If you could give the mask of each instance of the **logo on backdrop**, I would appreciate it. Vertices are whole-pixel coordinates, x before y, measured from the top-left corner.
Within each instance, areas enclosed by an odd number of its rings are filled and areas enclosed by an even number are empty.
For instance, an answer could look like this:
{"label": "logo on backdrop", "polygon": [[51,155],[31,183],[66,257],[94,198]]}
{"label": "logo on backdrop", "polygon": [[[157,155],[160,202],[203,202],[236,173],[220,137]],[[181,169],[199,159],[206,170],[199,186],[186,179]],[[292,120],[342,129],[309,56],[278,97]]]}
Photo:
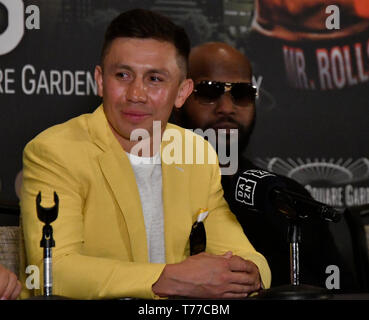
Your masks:
{"label": "logo on backdrop", "polygon": [[345,159],[341,158],[337,159],[308,159],[303,159],[299,158],[295,159],[288,158],[282,159],[278,157],[263,159],[255,159],[255,164],[269,171],[292,178],[302,184],[311,194],[316,200],[336,207],[353,206],[359,206],[369,204],[369,189],[368,185],[369,179],[369,158]]}
{"label": "logo on backdrop", "polygon": [[[0,0],[0,4],[4,6],[8,13],[8,25],[4,32],[0,36],[0,55],[4,55],[14,50],[18,46],[22,39],[24,35],[24,31],[25,27],[30,30],[33,29],[40,29],[40,11],[38,6],[34,5],[30,5],[24,8],[24,4],[22,0]],[[28,15],[25,21],[25,13]]]}

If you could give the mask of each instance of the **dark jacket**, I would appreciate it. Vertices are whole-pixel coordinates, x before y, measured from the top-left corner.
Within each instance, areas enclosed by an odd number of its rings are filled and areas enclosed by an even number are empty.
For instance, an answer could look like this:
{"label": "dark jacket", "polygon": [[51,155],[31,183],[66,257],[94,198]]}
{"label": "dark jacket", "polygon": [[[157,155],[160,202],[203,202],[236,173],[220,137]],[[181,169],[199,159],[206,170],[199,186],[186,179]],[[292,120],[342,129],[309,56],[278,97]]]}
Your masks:
{"label": "dark jacket", "polygon": [[[287,232],[289,223],[287,218],[276,212],[272,212],[254,213],[239,205],[234,198],[234,190],[235,186],[234,179],[228,176],[222,176],[222,183],[224,191],[224,196],[233,212],[242,226],[245,233],[255,249],[264,255],[268,262],[272,272],[272,286],[278,286],[286,284],[290,284],[290,251]],[[330,274],[326,273],[327,266],[331,265],[335,265],[339,267],[340,273],[341,291],[355,291],[357,284],[349,271],[345,261],[339,253],[329,228],[329,222],[309,218],[301,222],[301,233],[302,237],[300,247],[300,283],[326,288],[325,281]],[[301,185],[295,181],[289,178],[281,176],[288,189],[306,196],[310,197],[309,192]],[[261,169],[254,165],[247,159],[242,157],[239,162],[239,167],[238,172],[242,172],[248,169]]]}

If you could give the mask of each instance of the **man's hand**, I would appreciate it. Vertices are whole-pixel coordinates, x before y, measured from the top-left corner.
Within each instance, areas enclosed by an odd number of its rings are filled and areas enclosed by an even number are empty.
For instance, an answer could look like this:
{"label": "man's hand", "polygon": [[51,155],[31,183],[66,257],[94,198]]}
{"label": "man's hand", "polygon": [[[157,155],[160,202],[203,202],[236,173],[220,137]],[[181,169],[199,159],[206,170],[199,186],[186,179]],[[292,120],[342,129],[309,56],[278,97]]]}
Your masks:
{"label": "man's hand", "polygon": [[17,298],[21,291],[21,285],[20,281],[18,281],[17,277],[14,273],[10,271],[5,268],[0,264],[0,300],[13,300]]}
{"label": "man's hand", "polygon": [[189,257],[181,263],[175,264],[167,264],[158,280],[152,287],[154,293],[160,296],[178,296],[200,298],[244,298],[250,293],[259,290],[261,286],[260,274],[256,265],[250,261],[234,255],[230,251],[221,256],[202,253]]}

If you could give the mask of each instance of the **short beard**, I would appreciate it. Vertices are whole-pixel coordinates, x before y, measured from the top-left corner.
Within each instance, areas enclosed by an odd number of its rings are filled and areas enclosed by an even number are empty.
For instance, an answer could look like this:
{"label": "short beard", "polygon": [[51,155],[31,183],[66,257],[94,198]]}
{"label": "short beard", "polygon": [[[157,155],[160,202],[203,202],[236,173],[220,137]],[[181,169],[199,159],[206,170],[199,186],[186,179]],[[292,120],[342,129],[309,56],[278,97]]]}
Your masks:
{"label": "short beard", "polygon": [[253,133],[256,121],[256,117],[255,115],[249,127],[242,127],[239,131],[239,136],[238,143],[240,154],[246,149],[249,143],[252,133]]}
{"label": "short beard", "polygon": [[[241,125],[237,122],[238,128],[238,142],[239,154],[241,155],[243,151],[248,147],[249,141],[254,129],[256,121],[256,113],[250,125],[251,126],[246,127]],[[175,122],[179,125],[185,128],[194,130],[196,129],[200,129],[204,131],[212,127],[211,126],[207,127],[199,128],[193,123],[192,118],[186,111],[185,105],[184,107],[178,110],[174,110],[174,114]],[[231,138],[227,134],[226,140],[228,151],[229,149],[229,143],[231,142]],[[207,137],[204,138],[207,140]],[[218,137],[217,140],[218,143]]]}

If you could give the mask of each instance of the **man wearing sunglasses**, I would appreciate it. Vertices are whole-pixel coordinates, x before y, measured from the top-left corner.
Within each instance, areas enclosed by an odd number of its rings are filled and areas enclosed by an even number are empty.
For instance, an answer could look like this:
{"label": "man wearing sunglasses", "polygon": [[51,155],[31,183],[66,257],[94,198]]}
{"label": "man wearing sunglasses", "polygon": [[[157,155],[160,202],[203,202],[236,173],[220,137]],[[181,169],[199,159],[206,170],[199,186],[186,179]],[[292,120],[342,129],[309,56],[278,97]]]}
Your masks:
{"label": "man wearing sunglasses", "polygon": [[238,129],[239,145],[246,146],[254,125],[255,117],[255,108],[254,104],[257,93],[256,89],[251,82],[251,67],[249,62],[242,53],[231,47],[222,43],[208,43],[192,49],[190,57],[190,76],[194,81],[195,86],[193,92],[187,100],[184,108],[178,113],[180,116],[177,120],[188,128],[200,128],[205,130],[209,128],[218,129],[227,129],[226,143],[228,145],[234,141],[230,129]]}
{"label": "man wearing sunglasses", "polygon": [[[189,73],[194,82],[194,90],[185,103],[184,107],[173,115],[178,123],[189,129],[200,129],[204,132],[208,129],[226,129],[226,140],[222,139],[220,134],[217,135],[217,151],[225,145],[229,149],[236,143],[238,148],[238,172],[242,172],[248,169],[259,169],[243,155],[253,129],[256,117],[256,110],[255,105],[257,94],[256,88],[252,84],[252,71],[250,63],[246,56],[234,48],[224,43],[209,42],[192,49],[189,62]],[[235,185],[231,175],[222,175],[222,184],[224,191],[224,196],[243,228],[253,246],[266,257],[272,272],[272,286],[290,284],[289,245],[287,239],[288,222],[285,218],[275,212],[269,212],[262,214],[255,214],[239,209],[234,200],[234,191]],[[303,240],[301,245],[300,268],[303,283],[324,287],[327,276],[325,272],[327,266],[334,264],[341,267],[342,263],[329,231],[328,226],[320,222],[306,221],[302,227]],[[307,190],[294,181],[285,177],[281,177],[289,189],[309,197]],[[238,129],[238,137],[232,133],[232,129]]]}

